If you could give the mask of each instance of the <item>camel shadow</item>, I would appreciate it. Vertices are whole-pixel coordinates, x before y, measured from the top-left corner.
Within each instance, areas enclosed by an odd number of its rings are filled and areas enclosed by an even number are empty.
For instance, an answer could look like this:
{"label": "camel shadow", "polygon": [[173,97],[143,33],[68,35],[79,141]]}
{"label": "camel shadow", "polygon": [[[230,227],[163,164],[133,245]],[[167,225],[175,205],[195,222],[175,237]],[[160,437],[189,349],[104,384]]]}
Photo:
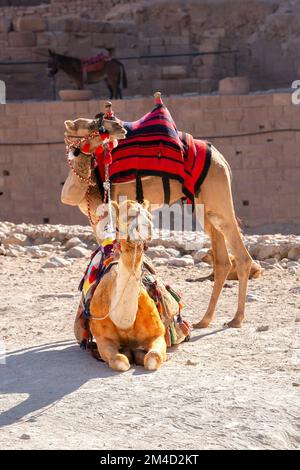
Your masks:
{"label": "camel shadow", "polygon": [[[11,352],[6,355],[6,364],[0,364],[0,393],[4,395],[8,394],[28,394],[27,398],[20,403],[4,412],[0,415],[0,427],[10,425],[35,412],[41,412],[43,408],[53,405],[59,400],[75,391],[90,380],[96,378],[105,379],[117,373],[109,369],[106,365],[93,360],[89,354],[81,351],[78,345],[70,341],[50,344],[34,348],[30,348]],[[34,417],[29,417],[29,420],[34,420]]]}
{"label": "camel shadow", "polygon": [[223,327],[197,335],[193,335],[190,340],[190,342],[194,342],[206,337],[215,335],[216,334],[223,332],[224,333],[229,330],[228,327],[224,326]]}

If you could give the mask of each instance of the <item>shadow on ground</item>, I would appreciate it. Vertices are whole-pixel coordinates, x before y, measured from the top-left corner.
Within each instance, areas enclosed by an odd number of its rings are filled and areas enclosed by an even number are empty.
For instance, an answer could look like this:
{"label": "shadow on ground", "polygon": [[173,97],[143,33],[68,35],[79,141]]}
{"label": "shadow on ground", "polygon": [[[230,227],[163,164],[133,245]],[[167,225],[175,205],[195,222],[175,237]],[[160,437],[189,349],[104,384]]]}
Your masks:
{"label": "shadow on ground", "polygon": [[75,342],[65,341],[11,352],[6,355],[6,364],[0,365],[0,394],[27,394],[28,396],[25,400],[1,414],[0,419],[0,427],[12,424],[34,412],[41,410],[54,404],[59,400],[75,391],[90,380],[96,378],[104,379],[117,373],[110,370],[106,365],[93,360],[89,354],[82,352]]}

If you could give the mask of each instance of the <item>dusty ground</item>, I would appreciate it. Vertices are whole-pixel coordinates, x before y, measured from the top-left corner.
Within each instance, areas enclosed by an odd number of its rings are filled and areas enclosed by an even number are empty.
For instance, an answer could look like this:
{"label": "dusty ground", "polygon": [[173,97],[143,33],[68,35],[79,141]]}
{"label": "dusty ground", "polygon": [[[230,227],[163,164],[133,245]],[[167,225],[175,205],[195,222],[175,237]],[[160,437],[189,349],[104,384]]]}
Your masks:
{"label": "dusty ground", "polygon": [[[267,271],[262,279],[251,281],[249,292],[256,295],[247,304],[247,321],[241,330],[222,329],[222,324],[233,316],[237,290],[237,282],[228,282],[220,302],[216,319],[210,329],[193,332],[192,340],[170,353],[169,361],[156,373],[148,373],[136,366],[124,374],[115,373],[83,352],[73,340],[72,323],[79,296],[76,288],[87,261],[77,259],[71,267],[39,271],[46,260],[2,257],[0,259],[0,281],[1,297],[0,338],[7,351],[6,364],[0,364],[1,392],[0,449],[83,449],[87,448],[102,449],[292,449],[300,447],[299,397],[300,385],[300,287],[299,276],[276,270]],[[171,268],[165,266],[158,268],[165,280],[180,288],[187,303],[186,314],[192,320],[198,320],[205,310],[211,289],[210,281],[194,284],[185,282],[185,278],[207,273],[205,268]]]}

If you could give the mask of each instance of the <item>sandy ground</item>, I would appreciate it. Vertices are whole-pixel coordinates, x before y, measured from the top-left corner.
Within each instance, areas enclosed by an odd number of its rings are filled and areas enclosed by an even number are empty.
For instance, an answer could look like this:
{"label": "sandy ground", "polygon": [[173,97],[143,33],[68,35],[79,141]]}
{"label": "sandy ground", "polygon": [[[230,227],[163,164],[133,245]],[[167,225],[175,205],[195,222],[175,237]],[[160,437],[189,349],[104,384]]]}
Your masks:
{"label": "sandy ground", "polygon": [[[46,260],[29,260],[25,257],[11,258],[1,256],[0,261],[0,281],[1,295],[0,338],[6,349],[6,364],[0,364],[0,449],[277,449],[294,449],[300,447],[299,417],[300,391],[300,299],[299,276],[273,270],[267,271],[262,279],[251,281],[249,291],[256,299],[247,303],[247,320],[241,330],[222,329],[222,324],[233,317],[238,283],[229,281],[220,301],[216,319],[210,328],[193,332],[191,341],[170,352],[169,359],[158,372],[150,373],[138,366],[123,374],[114,373],[104,364],[96,361],[78,347],[73,338],[72,327],[74,315],[79,299],[77,288],[86,260],[76,260],[71,267],[39,270]],[[193,321],[198,320],[205,310],[211,290],[211,282],[187,283],[185,278],[208,273],[206,268],[169,268],[165,266],[158,268],[164,279],[180,289],[188,306],[185,314]]]}

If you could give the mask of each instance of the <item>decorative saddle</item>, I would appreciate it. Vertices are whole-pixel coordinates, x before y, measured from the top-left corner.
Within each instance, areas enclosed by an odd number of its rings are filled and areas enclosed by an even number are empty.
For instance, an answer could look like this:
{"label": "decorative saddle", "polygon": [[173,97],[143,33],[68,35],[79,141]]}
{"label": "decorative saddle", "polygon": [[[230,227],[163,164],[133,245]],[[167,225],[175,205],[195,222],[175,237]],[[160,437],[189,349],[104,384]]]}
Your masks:
{"label": "decorative saddle", "polygon": [[81,63],[83,71],[87,73],[92,72],[101,71],[104,67],[106,62],[107,62],[111,60],[110,56],[104,53],[100,53],[95,56],[81,59]]}
{"label": "decorative saddle", "polygon": [[[122,122],[127,131],[126,139],[119,141],[118,146],[112,150],[112,162],[109,168],[110,182],[115,183],[137,180],[137,201],[142,203],[142,183],[141,178],[147,176],[158,176],[162,178],[165,190],[165,203],[169,203],[168,197],[169,191],[169,179],[174,179],[181,182],[183,195],[188,198],[189,202],[193,203],[194,197],[198,194],[209,169],[211,160],[211,146],[208,142],[194,139],[190,134],[178,131],[175,123],[170,113],[164,104],[159,100],[154,109],[139,120],[132,122]],[[98,172],[100,177],[99,188],[104,178],[104,164],[103,159],[98,157]]]}

